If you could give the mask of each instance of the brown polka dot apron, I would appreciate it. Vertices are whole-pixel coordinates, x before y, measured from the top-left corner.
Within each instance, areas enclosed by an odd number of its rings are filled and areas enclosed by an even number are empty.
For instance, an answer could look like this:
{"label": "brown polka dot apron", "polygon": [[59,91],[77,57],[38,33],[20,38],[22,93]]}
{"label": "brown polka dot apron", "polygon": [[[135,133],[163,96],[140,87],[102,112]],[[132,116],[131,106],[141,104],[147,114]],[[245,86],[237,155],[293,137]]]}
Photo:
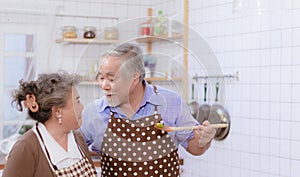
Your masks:
{"label": "brown polka dot apron", "polygon": [[154,128],[155,123],[161,120],[161,116],[157,111],[157,106],[155,106],[154,115],[149,116],[136,120],[123,119],[114,117],[114,113],[112,112],[103,140],[101,150],[101,161],[102,177],[147,177],[145,176],[154,177],[179,177],[179,175],[178,150],[170,136],[165,132]]}
{"label": "brown polka dot apron", "polygon": [[60,169],[56,168],[58,167],[52,163],[49,153],[46,147],[43,139],[39,130],[37,126],[36,125],[36,129],[38,133],[38,134],[42,141],[44,145],[46,152],[48,158],[54,170],[54,172],[57,177],[97,177],[97,173],[96,171],[91,164],[88,159],[83,153],[81,149],[77,144],[77,146],[83,158],[81,160],[74,164],[68,167]]}

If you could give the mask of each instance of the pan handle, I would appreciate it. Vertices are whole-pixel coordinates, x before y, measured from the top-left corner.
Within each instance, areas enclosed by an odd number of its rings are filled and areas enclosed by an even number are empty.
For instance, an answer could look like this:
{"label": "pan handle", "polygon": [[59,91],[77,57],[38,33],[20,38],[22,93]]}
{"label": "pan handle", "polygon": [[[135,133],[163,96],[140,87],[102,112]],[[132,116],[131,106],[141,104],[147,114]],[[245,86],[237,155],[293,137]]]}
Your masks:
{"label": "pan handle", "polygon": [[192,83],[192,100],[194,100],[194,83]]}
{"label": "pan handle", "polygon": [[204,104],[207,100],[207,83],[204,83]]}
{"label": "pan handle", "polygon": [[217,82],[216,85],[216,95],[215,102],[218,102],[218,98],[219,90],[219,82]]}

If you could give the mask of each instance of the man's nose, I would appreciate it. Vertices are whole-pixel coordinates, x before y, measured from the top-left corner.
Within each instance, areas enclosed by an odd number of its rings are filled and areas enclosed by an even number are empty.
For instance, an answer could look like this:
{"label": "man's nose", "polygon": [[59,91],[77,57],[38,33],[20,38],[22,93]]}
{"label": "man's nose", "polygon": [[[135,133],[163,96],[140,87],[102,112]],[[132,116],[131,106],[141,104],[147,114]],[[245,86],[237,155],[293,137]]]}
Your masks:
{"label": "man's nose", "polygon": [[100,82],[100,87],[103,89],[110,89],[111,84],[110,86],[111,82],[105,79],[101,82],[103,83]]}

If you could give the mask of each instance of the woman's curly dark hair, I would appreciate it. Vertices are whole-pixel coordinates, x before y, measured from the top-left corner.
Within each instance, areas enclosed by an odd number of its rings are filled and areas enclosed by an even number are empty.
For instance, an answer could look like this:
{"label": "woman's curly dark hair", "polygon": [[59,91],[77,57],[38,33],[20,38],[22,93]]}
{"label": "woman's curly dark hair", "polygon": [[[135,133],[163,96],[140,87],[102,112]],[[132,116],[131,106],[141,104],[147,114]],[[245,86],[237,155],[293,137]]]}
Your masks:
{"label": "woman's curly dark hair", "polygon": [[31,94],[36,97],[36,101],[39,107],[38,112],[33,112],[28,108],[28,113],[30,117],[39,122],[43,123],[48,120],[51,116],[51,109],[53,106],[62,107],[67,104],[68,96],[73,86],[77,85],[83,79],[79,75],[75,74],[69,74],[65,71],[61,70],[55,73],[45,74],[39,74],[37,81],[29,81],[19,80],[19,88],[12,91],[12,98],[13,96],[12,105],[15,106],[19,111],[23,111],[23,107],[22,102],[26,99],[26,95]]}

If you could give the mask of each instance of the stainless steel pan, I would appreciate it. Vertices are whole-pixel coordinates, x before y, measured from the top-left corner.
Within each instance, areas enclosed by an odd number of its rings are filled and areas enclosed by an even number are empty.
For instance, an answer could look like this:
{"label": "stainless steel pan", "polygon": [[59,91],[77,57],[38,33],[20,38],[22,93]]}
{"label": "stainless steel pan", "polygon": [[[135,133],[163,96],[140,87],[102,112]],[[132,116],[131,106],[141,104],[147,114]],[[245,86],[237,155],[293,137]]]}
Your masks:
{"label": "stainless steel pan", "polygon": [[210,111],[211,107],[208,103],[207,105],[207,83],[204,83],[204,98],[203,103],[199,108],[197,112],[196,120],[201,124],[206,120],[208,120],[209,114],[210,116]]}
{"label": "stainless steel pan", "polygon": [[195,88],[194,83],[192,83],[192,102],[189,103],[190,108],[192,116],[195,118],[196,118],[198,109],[198,102],[196,101],[194,101],[194,86]]}
{"label": "stainless steel pan", "polygon": [[227,109],[222,105],[218,103],[219,89],[219,82],[217,82],[216,85],[216,93],[215,104],[212,105],[210,110],[210,114],[207,120],[212,124],[220,124],[225,123],[229,125],[228,127],[224,128],[218,128],[216,132],[215,139],[218,140],[222,140],[226,138],[229,132],[230,128],[230,115]]}

